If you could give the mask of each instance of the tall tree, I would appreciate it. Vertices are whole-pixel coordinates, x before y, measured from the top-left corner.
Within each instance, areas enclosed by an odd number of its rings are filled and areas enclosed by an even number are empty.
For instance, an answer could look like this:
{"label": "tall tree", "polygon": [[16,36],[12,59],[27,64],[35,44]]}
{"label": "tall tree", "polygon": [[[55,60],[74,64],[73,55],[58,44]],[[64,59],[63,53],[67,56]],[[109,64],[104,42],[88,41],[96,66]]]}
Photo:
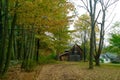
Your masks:
{"label": "tall tree", "polygon": [[[3,8],[2,13],[3,11],[4,16],[0,17],[2,18],[2,25],[3,23],[2,30],[2,42],[1,47],[2,45],[0,56],[0,60],[1,58],[0,63],[0,70],[1,68],[0,73],[0,74],[4,74],[6,72],[4,71],[5,67],[6,57],[7,56],[9,55],[6,55],[7,50],[7,46],[8,46],[7,42],[8,30],[9,24],[8,26],[9,21],[8,16],[8,6],[9,0],[6,0],[2,2]],[[1,9],[2,9],[2,8],[1,7]]]}
{"label": "tall tree", "polygon": [[[99,46],[98,46],[98,50],[97,51],[95,51],[95,54],[94,57],[95,57],[96,66],[100,66],[100,61],[99,61],[99,58],[101,53],[102,52],[103,44],[104,44],[104,35],[105,35],[105,28],[106,26],[105,26],[105,22],[106,22],[106,14],[107,14],[107,11],[109,7],[111,7],[112,5],[115,4],[118,0],[107,0],[107,1],[100,0],[99,2],[100,2],[101,5],[101,11],[102,11],[102,19],[101,22],[98,23],[100,24],[100,37],[99,38],[101,39],[99,40]],[[108,27],[109,27],[109,26]],[[96,42],[95,42],[96,43]],[[96,45],[96,44],[95,45]]]}
{"label": "tall tree", "polygon": [[92,69],[93,69],[93,56],[95,47],[94,44],[95,37],[94,39],[95,31],[95,27],[97,18],[96,17],[96,9],[98,1],[99,0],[90,0],[86,1],[88,0],[84,1],[82,0],[82,2],[84,6],[84,7],[88,12],[90,16],[90,20],[91,24],[90,22],[91,29],[90,40],[90,49],[89,62],[89,68]]}
{"label": "tall tree", "polygon": [[3,28],[2,23],[2,0],[0,2],[0,33],[1,31],[0,36],[0,42],[1,44],[2,34],[2,26]]}

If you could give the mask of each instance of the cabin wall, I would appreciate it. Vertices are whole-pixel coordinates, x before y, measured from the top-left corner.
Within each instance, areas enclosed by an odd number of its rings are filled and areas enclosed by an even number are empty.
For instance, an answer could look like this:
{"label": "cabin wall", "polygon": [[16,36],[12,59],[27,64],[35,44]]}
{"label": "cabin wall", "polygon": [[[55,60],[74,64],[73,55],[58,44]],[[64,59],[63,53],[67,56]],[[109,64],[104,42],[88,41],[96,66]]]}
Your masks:
{"label": "cabin wall", "polygon": [[66,52],[61,55],[60,56],[60,60],[65,61],[79,61],[83,59],[83,52],[81,48],[77,45],[75,45],[71,48],[72,49]]}
{"label": "cabin wall", "polygon": [[80,55],[69,55],[69,61],[80,61],[81,60]]}

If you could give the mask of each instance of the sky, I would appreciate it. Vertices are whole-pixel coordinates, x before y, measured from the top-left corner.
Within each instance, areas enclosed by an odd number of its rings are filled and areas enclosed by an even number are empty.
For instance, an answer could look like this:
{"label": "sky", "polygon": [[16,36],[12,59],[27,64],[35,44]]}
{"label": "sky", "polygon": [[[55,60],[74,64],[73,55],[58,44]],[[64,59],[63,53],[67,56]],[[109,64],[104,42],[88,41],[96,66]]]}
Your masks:
{"label": "sky", "polygon": [[[108,35],[109,35],[109,32],[110,32],[111,28],[113,26],[114,23],[118,21],[120,22],[120,0],[110,7],[109,7],[109,9],[107,10],[107,15],[106,15],[106,23],[105,26],[108,26],[109,25],[109,27],[104,29],[106,29],[106,33],[105,33],[105,42],[107,46],[109,43],[108,43],[108,38],[109,36]],[[79,16],[85,13],[87,13],[87,11],[85,10],[86,9],[80,8],[81,3],[80,0],[68,0],[74,4],[77,11],[77,15],[79,15]],[[71,29],[73,29],[73,25],[71,26]],[[98,7],[99,8],[99,7]],[[110,25],[109,24],[110,24]]]}

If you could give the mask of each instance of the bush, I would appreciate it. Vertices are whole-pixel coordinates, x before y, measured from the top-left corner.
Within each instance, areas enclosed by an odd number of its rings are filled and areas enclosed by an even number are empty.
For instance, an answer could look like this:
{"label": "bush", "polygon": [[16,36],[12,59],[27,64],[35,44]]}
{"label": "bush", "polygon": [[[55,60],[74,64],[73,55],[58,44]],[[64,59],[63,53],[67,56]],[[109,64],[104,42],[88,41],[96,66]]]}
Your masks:
{"label": "bush", "polygon": [[46,64],[51,63],[55,63],[56,59],[56,54],[53,53],[47,56],[43,55],[40,55],[39,59],[40,57],[39,62],[41,64]]}
{"label": "bush", "polygon": [[51,59],[55,60],[57,55],[53,53],[52,53],[46,57],[49,59]]}
{"label": "bush", "polygon": [[120,55],[117,56],[117,57],[111,60],[112,63],[120,63]]}

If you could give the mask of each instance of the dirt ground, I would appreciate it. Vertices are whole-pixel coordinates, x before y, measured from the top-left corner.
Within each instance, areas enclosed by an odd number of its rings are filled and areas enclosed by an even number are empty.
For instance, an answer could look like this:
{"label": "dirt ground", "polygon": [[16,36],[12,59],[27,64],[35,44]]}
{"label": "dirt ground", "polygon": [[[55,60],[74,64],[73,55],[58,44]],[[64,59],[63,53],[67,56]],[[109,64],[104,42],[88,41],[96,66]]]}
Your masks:
{"label": "dirt ground", "polygon": [[89,70],[87,64],[85,65],[84,63],[83,65],[76,62],[71,62],[73,63],[69,62],[71,63],[67,62],[69,63],[56,64],[52,65],[45,65],[42,69],[39,75],[36,79],[37,80],[120,80],[120,68],[105,68],[105,67],[103,68],[97,67],[96,66],[94,70]]}
{"label": "dirt ground", "polygon": [[48,64],[37,67],[35,71],[31,72],[27,73],[29,72],[21,72],[19,69],[18,67],[18,69],[15,73],[14,69],[13,72],[11,69],[11,74],[9,71],[9,77],[6,77],[8,78],[3,80],[120,80],[120,67],[105,67],[107,66],[96,67],[92,70],[89,70],[88,68],[88,64],[84,63],[86,64],[82,63],[76,62],[59,62],[61,63],[53,64]]}

